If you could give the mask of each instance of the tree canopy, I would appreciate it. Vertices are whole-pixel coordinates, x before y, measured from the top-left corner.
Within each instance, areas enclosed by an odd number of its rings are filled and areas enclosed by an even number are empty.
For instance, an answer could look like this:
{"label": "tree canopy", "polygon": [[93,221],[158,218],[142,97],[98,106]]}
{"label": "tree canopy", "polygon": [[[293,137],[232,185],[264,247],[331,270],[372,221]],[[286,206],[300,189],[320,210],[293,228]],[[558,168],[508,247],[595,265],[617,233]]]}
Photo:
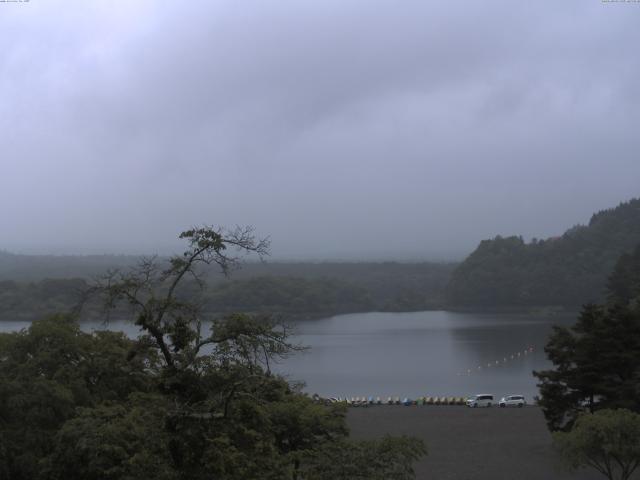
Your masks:
{"label": "tree canopy", "polygon": [[454,306],[499,307],[561,306],[575,308],[587,303],[602,303],[605,299],[607,279],[621,255],[630,253],[640,241],[640,199],[634,199],[615,208],[595,213],[587,226],[578,225],[568,230],[561,236],[540,240],[534,239],[528,243],[518,236],[502,237],[482,241],[474,252],[455,269],[447,288],[448,302]]}
{"label": "tree canopy", "polygon": [[640,307],[637,302],[637,286],[640,281],[640,247],[635,249],[635,254],[622,256],[609,280],[609,303],[605,305],[588,305],[584,307],[575,325],[568,327],[555,327],[545,350],[555,368],[534,373],[540,381],[541,404],[551,430],[568,429],[582,412],[608,408],[625,408],[640,412]]}
{"label": "tree canopy", "polygon": [[613,272],[609,278],[608,283],[608,304],[628,306],[633,309],[640,309],[640,243],[634,251],[630,253],[623,254],[615,265]]}
{"label": "tree canopy", "polygon": [[640,464],[640,415],[624,409],[615,410],[601,410],[593,414],[583,414],[578,417],[574,426],[570,432],[555,432],[554,437],[554,445],[566,465],[573,470],[583,467],[589,467],[595,469],[610,480],[628,480]]}
{"label": "tree canopy", "polygon": [[264,316],[232,313],[206,322],[196,298],[180,297],[177,292],[187,277],[204,286],[200,265],[216,264],[226,274],[239,261],[232,251],[266,253],[267,242],[256,240],[249,229],[228,232],[202,226],[182,233],[188,250],[164,263],[151,257],[128,271],[110,271],[89,292],[103,299],[106,310],[126,307],[142,334],[135,340],[114,332],[83,332],[73,316],[56,315],[36,322],[21,332],[0,334],[0,480],[65,479],[161,479],[165,480],[316,479],[324,469],[348,469],[357,464],[371,474],[367,478],[413,479],[412,462],[425,453],[424,445],[416,439],[390,438],[364,443],[348,439],[344,406],[318,404],[271,371],[270,362],[301,348],[290,341],[287,326]]}
{"label": "tree canopy", "polygon": [[[192,301],[198,298],[202,312],[210,315],[233,312],[256,313],[272,313],[296,319],[369,311],[413,311],[437,308],[442,305],[444,288],[454,267],[450,264],[424,263],[312,263],[255,262],[243,264],[243,268],[234,272],[230,279],[221,275],[213,267],[202,269],[203,278],[208,282],[205,289],[190,277],[181,282],[177,297]],[[90,286],[91,272],[73,265],[82,261],[70,257],[66,266],[62,257],[60,268],[37,270],[37,266],[28,265],[34,281],[26,281],[21,278],[21,267],[3,272],[0,258],[0,321],[34,320],[53,313],[73,310],[81,295]],[[84,304],[82,320],[100,320],[102,313],[100,304]],[[112,256],[110,268],[118,267],[119,257]],[[48,279],[42,275],[56,275]],[[162,265],[163,259],[158,258],[157,262]],[[84,277],[72,276],[85,273]]]}

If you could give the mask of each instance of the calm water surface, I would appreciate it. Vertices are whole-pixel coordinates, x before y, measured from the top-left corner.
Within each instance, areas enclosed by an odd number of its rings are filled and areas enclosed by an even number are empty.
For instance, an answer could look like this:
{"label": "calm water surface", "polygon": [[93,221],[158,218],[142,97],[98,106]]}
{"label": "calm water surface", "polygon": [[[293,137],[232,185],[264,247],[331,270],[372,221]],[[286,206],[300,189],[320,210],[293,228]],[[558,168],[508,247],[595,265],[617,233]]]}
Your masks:
{"label": "calm water surface", "polygon": [[[575,316],[543,316],[504,314],[483,314],[428,311],[405,313],[370,313],[343,315],[298,323],[295,341],[311,348],[307,351],[284,360],[275,368],[292,381],[306,381],[306,391],[326,396],[388,396],[415,397],[423,395],[436,396],[464,396],[476,393],[491,393],[500,396],[511,393],[525,395],[530,399],[537,394],[536,381],[530,372],[549,367],[543,349],[553,324],[569,324],[575,322]],[[133,336],[137,335],[135,327],[127,322],[113,320],[108,327],[113,330],[122,330]],[[25,322],[2,322],[0,326],[1,331],[14,331],[29,325]],[[105,327],[98,323],[82,325],[85,330],[100,329]]]}
{"label": "calm water surface", "polygon": [[342,315],[298,324],[298,340],[311,347],[309,351],[286,360],[278,369],[292,380],[305,380],[310,393],[316,392],[324,396],[435,396],[464,396],[476,393],[492,393],[499,396],[511,393],[525,395],[530,399],[538,393],[532,371],[550,367],[543,350],[553,324],[572,324],[576,316],[550,316],[477,314],[427,311],[407,313],[373,313]]}

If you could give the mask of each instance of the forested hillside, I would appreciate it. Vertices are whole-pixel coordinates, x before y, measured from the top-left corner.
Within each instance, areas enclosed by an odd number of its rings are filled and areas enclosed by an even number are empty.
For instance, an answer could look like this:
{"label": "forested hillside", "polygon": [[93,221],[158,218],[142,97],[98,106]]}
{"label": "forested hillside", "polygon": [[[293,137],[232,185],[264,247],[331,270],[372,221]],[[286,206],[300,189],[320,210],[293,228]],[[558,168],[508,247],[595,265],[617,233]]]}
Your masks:
{"label": "forested hillside", "polygon": [[[438,308],[443,305],[445,289],[453,271],[457,264],[453,263],[419,262],[414,263],[384,262],[269,262],[245,264],[240,270],[233,273],[232,280],[247,280],[258,277],[289,277],[313,280],[334,280],[347,283],[365,290],[371,297],[372,309],[387,311],[411,311]],[[226,281],[219,278],[210,278],[211,283]]]}
{"label": "forested hillside", "polygon": [[134,265],[139,258],[135,256],[119,255],[28,255],[14,254],[0,249],[0,281],[5,280],[22,282],[29,281],[39,281],[43,279],[57,279],[83,277],[88,278],[104,273],[107,269],[118,268],[124,268]]}
{"label": "forested hillside", "polygon": [[628,306],[636,309],[640,308],[640,243],[633,252],[622,255],[616,264],[612,274],[609,278],[607,286],[608,292],[608,303],[612,305],[619,305]]}
{"label": "forested hillside", "polygon": [[[364,311],[405,311],[437,308],[443,304],[444,290],[455,264],[423,263],[406,264],[390,262],[382,263],[365,263],[247,263],[227,278],[213,271],[209,271],[207,288],[202,292],[194,282],[185,282],[180,292],[183,297],[198,302],[207,313],[223,313],[235,311],[277,313],[293,318],[303,318]],[[5,254],[0,261],[0,320],[32,320],[60,311],[69,311],[79,302],[82,292],[88,289],[93,278],[111,269],[134,263],[133,257],[54,257],[50,256],[36,257]],[[98,317],[100,312],[89,303],[83,309],[85,316]]]}
{"label": "forested hillside", "polygon": [[512,307],[553,306],[576,307],[588,302],[603,302],[607,280],[620,255],[632,252],[640,242],[640,199],[633,199],[614,208],[601,211],[593,215],[588,225],[578,225],[568,230],[560,237],[526,242],[520,237],[497,237],[492,240],[482,241],[476,250],[455,269],[447,289],[447,297],[450,305],[461,307]]}
{"label": "forested hillside", "polygon": [[285,314],[314,315],[368,311],[373,309],[374,304],[370,293],[364,288],[351,283],[333,279],[310,279],[291,277],[262,276],[244,280],[237,280],[219,283],[208,291],[205,301],[207,310],[218,313],[230,312],[256,312]]}

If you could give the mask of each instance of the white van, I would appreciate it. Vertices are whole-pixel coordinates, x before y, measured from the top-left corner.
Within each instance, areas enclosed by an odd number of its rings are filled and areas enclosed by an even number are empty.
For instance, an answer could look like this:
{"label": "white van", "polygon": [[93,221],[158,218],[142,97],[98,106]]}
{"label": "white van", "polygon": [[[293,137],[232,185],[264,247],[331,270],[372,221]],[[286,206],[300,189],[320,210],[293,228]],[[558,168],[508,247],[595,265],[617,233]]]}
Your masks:
{"label": "white van", "polygon": [[509,395],[502,398],[499,403],[499,407],[507,407],[512,406],[519,407],[523,407],[526,403],[525,399],[523,395]]}
{"label": "white van", "polygon": [[466,403],[468,407],[491,407],[494,402],[494,396],[491,394],[478,394],[469,398],[468,398]]}

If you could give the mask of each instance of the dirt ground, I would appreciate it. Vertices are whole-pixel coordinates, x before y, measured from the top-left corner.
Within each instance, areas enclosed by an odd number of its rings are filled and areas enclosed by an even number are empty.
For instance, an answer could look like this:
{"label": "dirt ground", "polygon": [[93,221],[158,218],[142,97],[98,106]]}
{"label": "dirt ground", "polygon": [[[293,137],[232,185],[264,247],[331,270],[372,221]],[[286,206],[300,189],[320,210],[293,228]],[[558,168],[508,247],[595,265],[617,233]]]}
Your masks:
{"label": "dirt ground", "polygon": [[434,480],[591,480],[604,479],[599,474],[587,471],[571,474],[561,468],[551,449],[551,437],[546,427],[541,410],[537,407],[511,408],[503,409],[495,407],[473,409],[461,406],[389,406],[383,405],[364,408],[350,408],[348,415],[348,423],[355,438],[373,438],[388,434],[398,435],[405,434],[421,438],[427,443],[428,455],[416,464],[416,478]]}

